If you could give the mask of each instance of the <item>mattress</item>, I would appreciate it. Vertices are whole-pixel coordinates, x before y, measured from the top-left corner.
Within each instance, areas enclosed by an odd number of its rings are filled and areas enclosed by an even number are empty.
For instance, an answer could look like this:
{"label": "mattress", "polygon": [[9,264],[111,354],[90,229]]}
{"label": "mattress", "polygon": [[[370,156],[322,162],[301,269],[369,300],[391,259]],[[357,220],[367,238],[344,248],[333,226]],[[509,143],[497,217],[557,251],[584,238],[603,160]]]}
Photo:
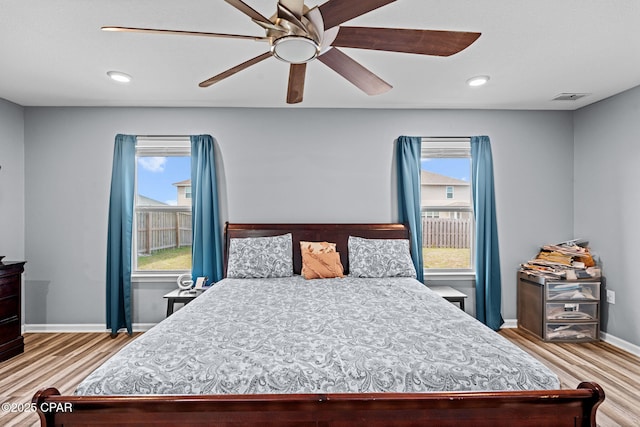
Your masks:
{"label": "mattress", "polygon": [[87,377],[75,390],[77,395],[346,393],[387,392],[493,391],[561,388],[557,376],[531,356],[414,279],[408,278],[365,279],[352,277],[309,280],[295,276],[275,279],[223,279],[189,304],[133,341]]}

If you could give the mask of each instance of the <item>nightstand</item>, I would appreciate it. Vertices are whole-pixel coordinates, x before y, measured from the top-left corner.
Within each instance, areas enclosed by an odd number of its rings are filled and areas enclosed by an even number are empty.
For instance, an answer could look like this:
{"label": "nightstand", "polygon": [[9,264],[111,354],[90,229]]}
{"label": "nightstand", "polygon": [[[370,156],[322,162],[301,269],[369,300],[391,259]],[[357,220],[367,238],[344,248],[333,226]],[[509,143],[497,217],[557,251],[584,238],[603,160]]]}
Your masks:
{"label": "nightstand", "polygon": [[465,300],[467,297],[467,295],[451,287],[447,286],[431,286],[430,289],[438,294],[450,302],[459,304],[461,310],[465,311]]}
{"label": "nightstand", "polygon": [[174,311],[174,303],[182,303],[185,305],[202,294],[204,290],[188,290],[176,289],[164,295],[163,298],[167,299],[167,308],[166,317],[170,316]]}

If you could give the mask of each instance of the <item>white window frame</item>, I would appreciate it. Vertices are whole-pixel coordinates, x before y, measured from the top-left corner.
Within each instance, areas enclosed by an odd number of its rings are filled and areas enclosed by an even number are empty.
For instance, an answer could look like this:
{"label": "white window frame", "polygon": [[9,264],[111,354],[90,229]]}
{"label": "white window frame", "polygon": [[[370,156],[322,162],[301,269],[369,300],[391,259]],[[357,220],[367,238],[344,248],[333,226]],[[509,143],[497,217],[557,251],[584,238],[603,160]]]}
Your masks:
{"label": "white window frame", "polygon": [[[452,212],[455,217],[460,217],[463,213],[468,212],[472,220],[470,230],[470,256],[471,268],[465,269],[446,269],[424,268],[424,275],[430,279],[434,280],[447,279],[455,280],[460,279],[466,279],[475,277],[475,223],[473,209],[473,204],[471,199],[471,204],[468,208],[464,207],[434,207],[430,209],[428,206],[421,206],[422,216],[427,215],[427,210],[442,212]],[[469,158],[471,162],[470,141],[470,137],[423,137],[421,141],[421,159],[428,158]]]}
{"label": "white window frame", "polygon": [[454,186],[446,186],[446,190],[445,188],[446,194],[446,198],[449,199],[453,199],[455,198],[454,193]]}
{"label": "white window frame", "polygon": [[[135,198],[137,199],[138,191],[138,157],[159,157],[180,156],[191,157],[191,142],[189,136],[138,136],[136,144],[135,169]],[[137,222],[135,218],[136,212],[148,210],[152,209],[157,211],[158,207],[137,207],[137,200],[134,201],[134,214],[132,233],[132,279],[139,281],[173,281],[181,274],[189,272],[192,270],[138,270],[137,261],[137,250],[138,246],[137,237]],[[161,207],[162,210],[171,211],[183,211],[185,207],[171,206]]]}

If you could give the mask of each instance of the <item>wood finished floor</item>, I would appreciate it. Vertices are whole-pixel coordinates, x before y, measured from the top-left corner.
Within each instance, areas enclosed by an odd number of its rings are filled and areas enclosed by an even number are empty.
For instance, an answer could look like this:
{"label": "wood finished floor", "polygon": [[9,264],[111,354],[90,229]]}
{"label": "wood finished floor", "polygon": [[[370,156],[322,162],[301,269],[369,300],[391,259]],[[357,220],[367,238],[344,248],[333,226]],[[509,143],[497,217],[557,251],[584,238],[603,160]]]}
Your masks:
{"label": "wood finished floor", "polygon": [[597,410],[597,424],[602,427],[617,426],[631,427],[640,425],[640,358],[619,348],[605,342],[583,343],[547,343],[523,331],[516,329],[503,329],[499,333],[519,346],[542,362],[559,376],[562,388],[576,388],[581,381],[590,381],[598,383],[605,391],[605,400]]}
{"label": "wood finished floor", "polygon": [[[63,395],[73,393],[77,384],[109,357],[133,339],[125,334],[120,334],[113,340],[108,333],[30,333],[24,335],[26,352],[9,360],[0,363],[0,402],[26,406],[38,389],[45,387],[55,386]],[[0,426],[40,426],[39,419],[35,413],[27,412],[7,412],[0,409]]]}
{"label": "wood finished floor", "polygon": [[[598,424],[603,427],[616,426],[640,426],[640,358],[604,342],[579,344],[547,343],[516,329],[504,329],[500,333],[549,366],[560,378],[563,388],[575,388],[581,381],[595,381],[605,389],[606,399],[598,411]],[[71,394],[79,382],[111,355],[133,339],[124,333],[113,339],[106,333],[25,333],[25,353],[0,363],[0,402],[27,405],[36,391],[42,387],[54,386],[63,394]],[[38,426],[39,421],[36,415],[28,412],[19,413],[0,411],[0,426]]]}

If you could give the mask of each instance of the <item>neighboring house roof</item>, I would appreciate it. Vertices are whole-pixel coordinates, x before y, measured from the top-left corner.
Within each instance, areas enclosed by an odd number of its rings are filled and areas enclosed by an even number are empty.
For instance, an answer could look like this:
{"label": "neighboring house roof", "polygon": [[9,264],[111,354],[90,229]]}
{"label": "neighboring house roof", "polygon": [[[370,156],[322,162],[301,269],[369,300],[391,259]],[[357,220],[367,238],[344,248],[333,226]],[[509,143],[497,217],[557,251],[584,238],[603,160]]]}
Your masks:
{"label": "neighboring house roof", "polygon": [[466,181],[450,177],[425,170],[421,170],[421,185],[447,185],[468,186],[471,184],[467,181]]}
{"label": "neighboring house roof", "polygon": [[137,202],[138,206],[170,206],[166,203],[164,203],[150,198],[142,195],[138,194],[137,198],[138,196]]}
{"label": "neighboring house roof", "polygon": [[184,186],[190,186],[191,184],[191,179],[188,179],[186,180],[174,183],[172,185],[179,187]]}

